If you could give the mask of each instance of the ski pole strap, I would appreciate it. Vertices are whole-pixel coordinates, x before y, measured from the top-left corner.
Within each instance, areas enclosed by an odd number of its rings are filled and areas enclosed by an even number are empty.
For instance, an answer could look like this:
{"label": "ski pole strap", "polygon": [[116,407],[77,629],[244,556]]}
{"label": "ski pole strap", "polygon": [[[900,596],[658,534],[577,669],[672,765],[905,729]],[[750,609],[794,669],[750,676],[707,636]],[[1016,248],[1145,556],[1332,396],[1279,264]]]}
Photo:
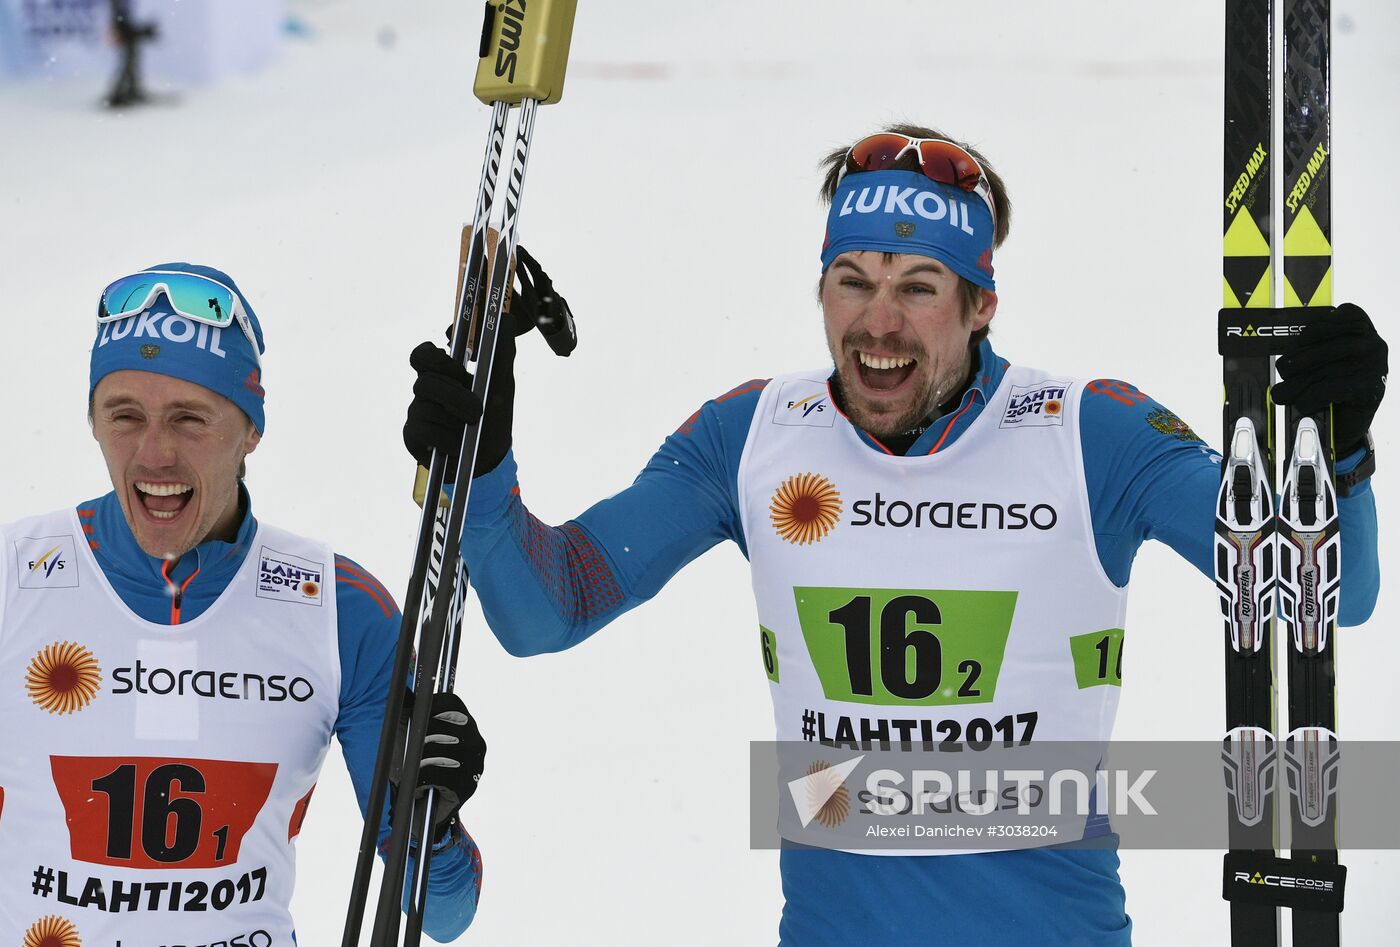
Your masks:
{"label": "ski pole strap", "polygon": [[1232,851],[1224,856],[1223,898],[1228,901],[1261,904],[1339,914],[1343,910],[1346,867],[1338,864],[1329,864],[1279,857],[1270,852]]}
{"label": "ski pole strap", "polygon": [[1281,354],[1288,341],[1300,334],[1305,326],[1311,322],[1328,316],[1335,310],[1329,306],[1315,307],[1269,308],[1224,308],[1219,311],[1218,349],[1221,356],[1260,356]]}
{"label": "ski pole strap", "polygon": [[1349,496],[1356,487],[1371,477],[1376,472],[1376,457],[1374,447],[1374,439],[1369,430],[1365,437],[1365,453],[1362,458],[1352,470],[1344,474],[1335,474],[1335,486],[1339,495],[1344,497]]}

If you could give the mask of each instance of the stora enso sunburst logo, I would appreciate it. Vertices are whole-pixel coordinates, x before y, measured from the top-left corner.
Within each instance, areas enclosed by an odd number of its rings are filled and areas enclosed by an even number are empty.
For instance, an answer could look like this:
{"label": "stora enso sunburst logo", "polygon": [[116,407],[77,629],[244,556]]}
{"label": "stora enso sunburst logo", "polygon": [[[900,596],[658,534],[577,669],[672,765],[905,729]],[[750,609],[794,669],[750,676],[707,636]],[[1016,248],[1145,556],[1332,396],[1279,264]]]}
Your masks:
{"label": "stora enso sunburst logo", "polygon": [[57,915],[51,915],[42,918],[29,928],[22,941],[22,947],[81,947],[81,939],[75,926],[69,921]]}
{"label": "stora enso sunburst logo", "polygon": [[52,643],[41,649],[30,663],[25,679],[26,690],[35,704],[52,714],[69,714],[83,709],[89,705],[98,693],[102,679],[100,666],[94,654],[87,648],[77,643],[65,641]]}
{"label": "stora enso sunburst logo", "polygon": [[842,510],[840,494],[830,480],[820,475],[808,472],[794,475],[783,481],[776,490],[770,503],[770,519],[778,535],[789,543],[804,545],[817,542],[824,538],[839,521]]}
{"label": "stora enso sunburst logo", "polygon": [[844,783],[845,774],[841,770],[832,768],[825,761],[815,761],[809,765],[806,776],[797,782],[805,784],[807,799],[807,820],[804,827],[813,820],[828,828],[835,828],[845,821],[850,809],[850,794]]}

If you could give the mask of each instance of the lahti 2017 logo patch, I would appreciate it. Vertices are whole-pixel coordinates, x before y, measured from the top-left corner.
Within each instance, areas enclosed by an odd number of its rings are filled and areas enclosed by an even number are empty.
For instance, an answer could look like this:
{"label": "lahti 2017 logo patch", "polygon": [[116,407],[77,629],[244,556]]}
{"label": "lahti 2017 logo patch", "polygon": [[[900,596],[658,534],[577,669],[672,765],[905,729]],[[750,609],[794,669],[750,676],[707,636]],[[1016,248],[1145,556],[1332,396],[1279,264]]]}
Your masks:
{"label": "lahti 2017 logo patch", "polygon": [[282,553],[265,546],[259,551],[259,573],[256,593],[257,597],[322,606],[323,564]]}
{"label": "lahti 2017 logo patch", "polygon": [[1159,407],[1147,415],[1146,422],[1155,430],[1164,435],[1173,437],[1181,441],[1200,441],[1201,439],[1188,425],[1173,412],[1167,409]]}

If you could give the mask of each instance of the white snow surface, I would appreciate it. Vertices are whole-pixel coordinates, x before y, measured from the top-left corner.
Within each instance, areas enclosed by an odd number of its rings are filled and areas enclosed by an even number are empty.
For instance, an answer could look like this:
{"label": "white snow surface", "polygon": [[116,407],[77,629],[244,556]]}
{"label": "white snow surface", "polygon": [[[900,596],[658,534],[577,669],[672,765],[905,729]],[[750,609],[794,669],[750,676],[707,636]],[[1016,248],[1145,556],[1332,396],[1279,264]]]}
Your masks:
{"label": "white snow surface", "polygon": [[[520,232],[574,306],[583,342],[568,361],[527,339],[517,365],[516,447],[524,496],[537,516],[557,524],[629,483],[659,442],[704,401],[747,379],[820,364],[826,357],[814,293],[823,220],[816,163],[821,154],[891,119],[933,124],[980,146],[1008,180],[1015,211],[1011,238],[996,260],[1001,302],[992,340],[1011,361],[1135,382],[1218,444],[1220,385],[1213,330],[1220,294],[1222,16],[1219,2],[804,2],[664,4],[581,3],[565,100],[540,112]],[[399,431],[412,379],[406,353],[450,323],[459,224],[470,216],[489,113],[471,94],[480,5],[426,0],[407,6],[347,0],[296,6],[316,34],[287,41],[281,60],[257,76],[182,93],[179,103],[115,116],[97,110],[96,87],[45,81],[0,89],[0,296],[5,302],[0,388],[7,404],[0,521],[93,498],[110,487],[84,418],[95,296],[109,278],[166,259],[206,262],[230,271],[251,299],[266,329],[267,438],[250,461],[250,485],[260,518],[329,541],[402,592],[417,520]],[[505,655],[472,608],[457,682],[490,743],[488,773],[464,814],[486,860],[481,910],[463,942],[487,944],[773,944],[781,901],[775,853],[748,849],[747,741],[772,737],[745,560],[731,544],[688,566],[658,597],[573,651],[521,661]],[[1400,214],[1395,177],[1398,7],[1389,0],[1334,2],[1334,220],[1337,296],[1366,304],[1392,342],[1399,338],[1391,229]],[[1118,738],[1216,738],[1223,720],[1220,632],[1214,587],[1163,546],[1148,543],[1136,563]],[[1137,944],[1227,943],[1217,852],[1121,853]],[[303,945],[338,944],[360,824],[343,764],[331,754],[301,839],[295,910]],[[1353,741],[1394,736],[1397,602],[1384,591],[1372,620],[1339,635],[1340,730]],[[1397,853],[1353,850],[1344,930],[1350,944],[1392,943]],[[1376,424],[1382,563],[1398,561],[1388,510],[1400,490],[1397,404],[1386,404]]]}

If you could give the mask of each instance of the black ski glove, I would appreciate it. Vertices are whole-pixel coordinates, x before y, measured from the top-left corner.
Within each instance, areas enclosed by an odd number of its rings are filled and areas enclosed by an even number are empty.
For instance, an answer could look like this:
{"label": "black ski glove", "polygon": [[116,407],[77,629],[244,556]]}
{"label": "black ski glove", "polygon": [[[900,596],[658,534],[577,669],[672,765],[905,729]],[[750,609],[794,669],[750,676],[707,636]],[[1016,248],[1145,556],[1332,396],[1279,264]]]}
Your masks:
{"label": "black ski glove", "polygon": [[1273,387],[1273,400],[1307,414],[1317,414],[1332,405],[1333,442],[1339,459],[1366,445],[1365,438],[1385,391],[1388,368],[1388,348],[1364,310],[1352,303],[1337,306],[1332,314],[1310,322],[1276,362],[1276,367],[1282,380]]}
{"label": "black ski glove", "polygon": [[421,466],[428,466],[434,449],[447,453],[449,478],[455,469],[465,427],[482,419],[482,427],[473,477],[488,473],[500,464],[511,446],[514,389],[513,366],[517,338],[538,326],[558,354],[567,355],[572,349],[572,317],[566,300],[554,291],[552,282],[535,260],[521,247],[517,247],[516,277],[521,287],[512,293],[509,311],[502,314],[484,420],[481,402],[471,391],[472,375],[443,349],[428,341],[421,344],[410,354],[410,364],[418,374],[403,431],[404,445]]}
{"label": "black ski glove", "polygon": [[[431,789],[437,792],[436,816],[432,838],[435,845],[440,843],[449,831],[459,809],[475,792],[484,768],[486,745],[476,722],[460,698],[453,693],[434,693],[417,786],[419,796]],[[415,696],[413,690],[405,689],[400,731],[401,741],[405,740],[409,719],[413,711]],[[399,779],[396,773],[392,785],[396,795]]]}

